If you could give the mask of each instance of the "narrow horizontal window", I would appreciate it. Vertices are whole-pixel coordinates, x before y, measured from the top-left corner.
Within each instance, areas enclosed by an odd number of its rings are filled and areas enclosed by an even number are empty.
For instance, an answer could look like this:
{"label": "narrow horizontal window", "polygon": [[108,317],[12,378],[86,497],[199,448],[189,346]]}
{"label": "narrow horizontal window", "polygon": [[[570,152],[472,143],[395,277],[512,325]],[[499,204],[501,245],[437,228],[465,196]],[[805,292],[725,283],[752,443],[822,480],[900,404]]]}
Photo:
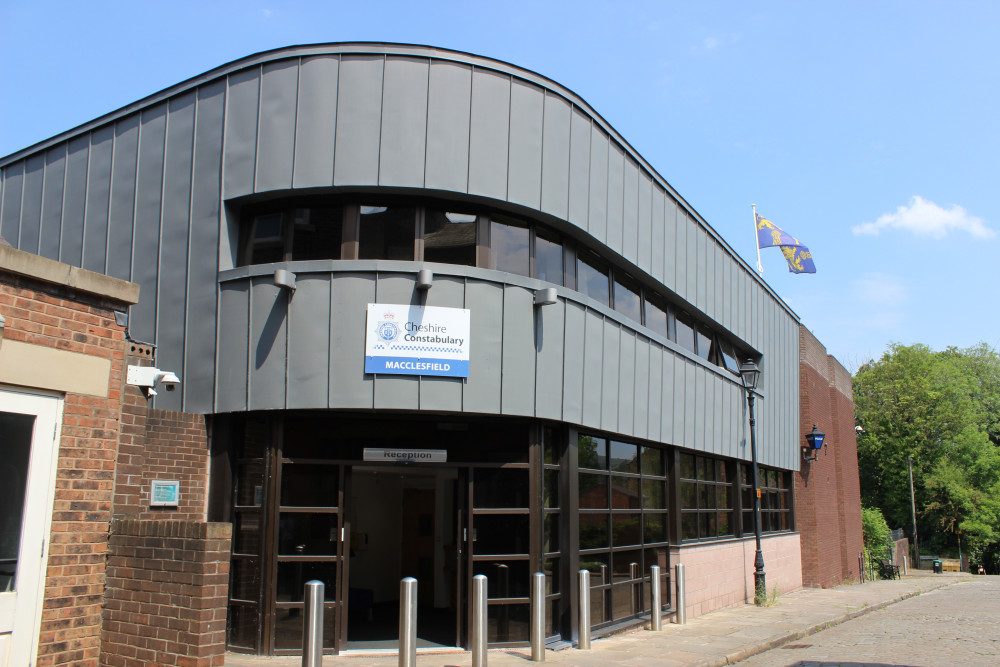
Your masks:
{"label": "narrow horizontal window", "polygon": [[470,266],[475,266],[477,237],[476,232],[476,216],[472,214],[427,210],[424,228],[424,261]]}

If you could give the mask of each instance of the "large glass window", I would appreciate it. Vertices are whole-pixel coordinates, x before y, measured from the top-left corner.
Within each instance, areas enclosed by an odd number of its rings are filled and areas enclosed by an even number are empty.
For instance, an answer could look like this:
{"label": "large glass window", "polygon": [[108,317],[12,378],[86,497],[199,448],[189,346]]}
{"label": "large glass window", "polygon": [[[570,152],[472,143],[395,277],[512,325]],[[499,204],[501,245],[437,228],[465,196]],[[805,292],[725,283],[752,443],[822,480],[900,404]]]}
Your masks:
{"label": "large glass window", "polygon": [[691,319],[685,314],[678,314],[675,321],[676,331],[676,342],[683,348],[693,353],[696,349],[694,328]]}
{"label": "large glass window", "polygon": [[563,281],[564,264],[563,259],[563,248],[558,236],[548,231],[536,227],[535,242],[535,277],[541,280],[561,285]]}
{"label": "large glass window", "polygon": [[[791,476],[790,472],[758,466],[761,509],[761,532],[776,532],[793,530]],[[751,464],[742,464],[740,483],[743,517],[743,532],[752,534],[754,530],[753,521],[753,480]]]}
{"label": "large glass window", "polygon": [[733,507],[732,484],[727,463],[723,460],[681,452],[679,456],[679,476],[681,507],[681,535],[683,540],[705,540],[734,535],[734,527],[732,523]]}
{"label": "large glass window", "polygon": [[428,209],[424,226],[424,261],[471,266],[475,266],[477,237],[476,232],[476,215],[471,214],[441,211]]}
{"label": "large glass window", "polygon": [[404,207],[360,206],[359,244],[359,259],[414,260],[415,225],[415,209]]}
{"label": "large glass window", "polygon": [[578,256],[577,273],[578,291],[606,305],[610,304],[609,271],[592,252],[581,250]]}
{"label": "large glass window", "polygon": [[530,236],[529,229],[526,224],[505,219],[501,220],[493,219],[491,227],[491,246],[495,260],[495,269],[525,276],[530,276]]}
{"label": "large glass window", "polygon": [[614,283],[614,306],[615,310],[632,319],[637,323],[642,321],[640,290],[639,286],[626,275],[620,275],[617,271]]}

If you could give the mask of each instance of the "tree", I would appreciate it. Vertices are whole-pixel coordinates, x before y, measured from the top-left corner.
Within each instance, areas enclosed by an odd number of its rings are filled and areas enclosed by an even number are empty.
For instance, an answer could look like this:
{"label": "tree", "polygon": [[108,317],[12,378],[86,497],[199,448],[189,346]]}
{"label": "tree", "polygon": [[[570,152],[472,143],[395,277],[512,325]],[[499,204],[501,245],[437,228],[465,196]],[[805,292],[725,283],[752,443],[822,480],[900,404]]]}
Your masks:
{"label": "tree", "polygon": [[879,360],[864,364],[854,376],[855,413],[864,430],[858,441],[862,496],[864,505],[880,508],[891,525],[910,527],[910,502],[907,457],[912,457],[915,494],[922,542],[945,550],[956,546],[960,535],[966,552],[974,557],[1000,538],[1000,356],[985,344],[964,350],[953,347],[938,353],[923,345],[904,346],[893,343]]}

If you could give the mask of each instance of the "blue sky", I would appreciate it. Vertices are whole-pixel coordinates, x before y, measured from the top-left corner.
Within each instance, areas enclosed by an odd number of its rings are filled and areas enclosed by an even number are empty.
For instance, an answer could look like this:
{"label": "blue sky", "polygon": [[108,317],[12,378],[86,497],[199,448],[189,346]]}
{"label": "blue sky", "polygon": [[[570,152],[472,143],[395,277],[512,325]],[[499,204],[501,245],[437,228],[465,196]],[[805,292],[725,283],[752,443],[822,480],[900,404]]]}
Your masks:
{"label": "blue sky", "polygon": [[850,369],[882,353],[889,342],[924,343],[936,349],[984,342],[1000,347],[1000,304],[995,256],[1000,250],[1000,41],[1000,2],[715,2],[709,1],[609,2],[338,2],[61,2],[0,0],[0,155],[6,155],[180,81],[251,53],[291,44],[367,40],[431,44],[505,60],[552,78],[585,98],[751,265],[756,261],[750,205],[811,248],[818,271],[815,275],[789,275],[778,249],[763,250],[764,277],[836,357]]}

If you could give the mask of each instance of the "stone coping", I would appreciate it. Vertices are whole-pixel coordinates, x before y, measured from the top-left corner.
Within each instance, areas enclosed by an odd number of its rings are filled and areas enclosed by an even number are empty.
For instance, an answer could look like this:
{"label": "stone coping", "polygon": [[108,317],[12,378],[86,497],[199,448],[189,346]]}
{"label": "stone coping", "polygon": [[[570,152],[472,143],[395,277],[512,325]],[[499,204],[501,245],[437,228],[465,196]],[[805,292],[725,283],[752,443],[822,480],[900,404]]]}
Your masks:
{"label": "stone coping", "polygon": [[140,285],[73,266],[8,246],[0,245],[0,270],[27,277],[44,282],[93,294],[130,305],[138,303]]}

